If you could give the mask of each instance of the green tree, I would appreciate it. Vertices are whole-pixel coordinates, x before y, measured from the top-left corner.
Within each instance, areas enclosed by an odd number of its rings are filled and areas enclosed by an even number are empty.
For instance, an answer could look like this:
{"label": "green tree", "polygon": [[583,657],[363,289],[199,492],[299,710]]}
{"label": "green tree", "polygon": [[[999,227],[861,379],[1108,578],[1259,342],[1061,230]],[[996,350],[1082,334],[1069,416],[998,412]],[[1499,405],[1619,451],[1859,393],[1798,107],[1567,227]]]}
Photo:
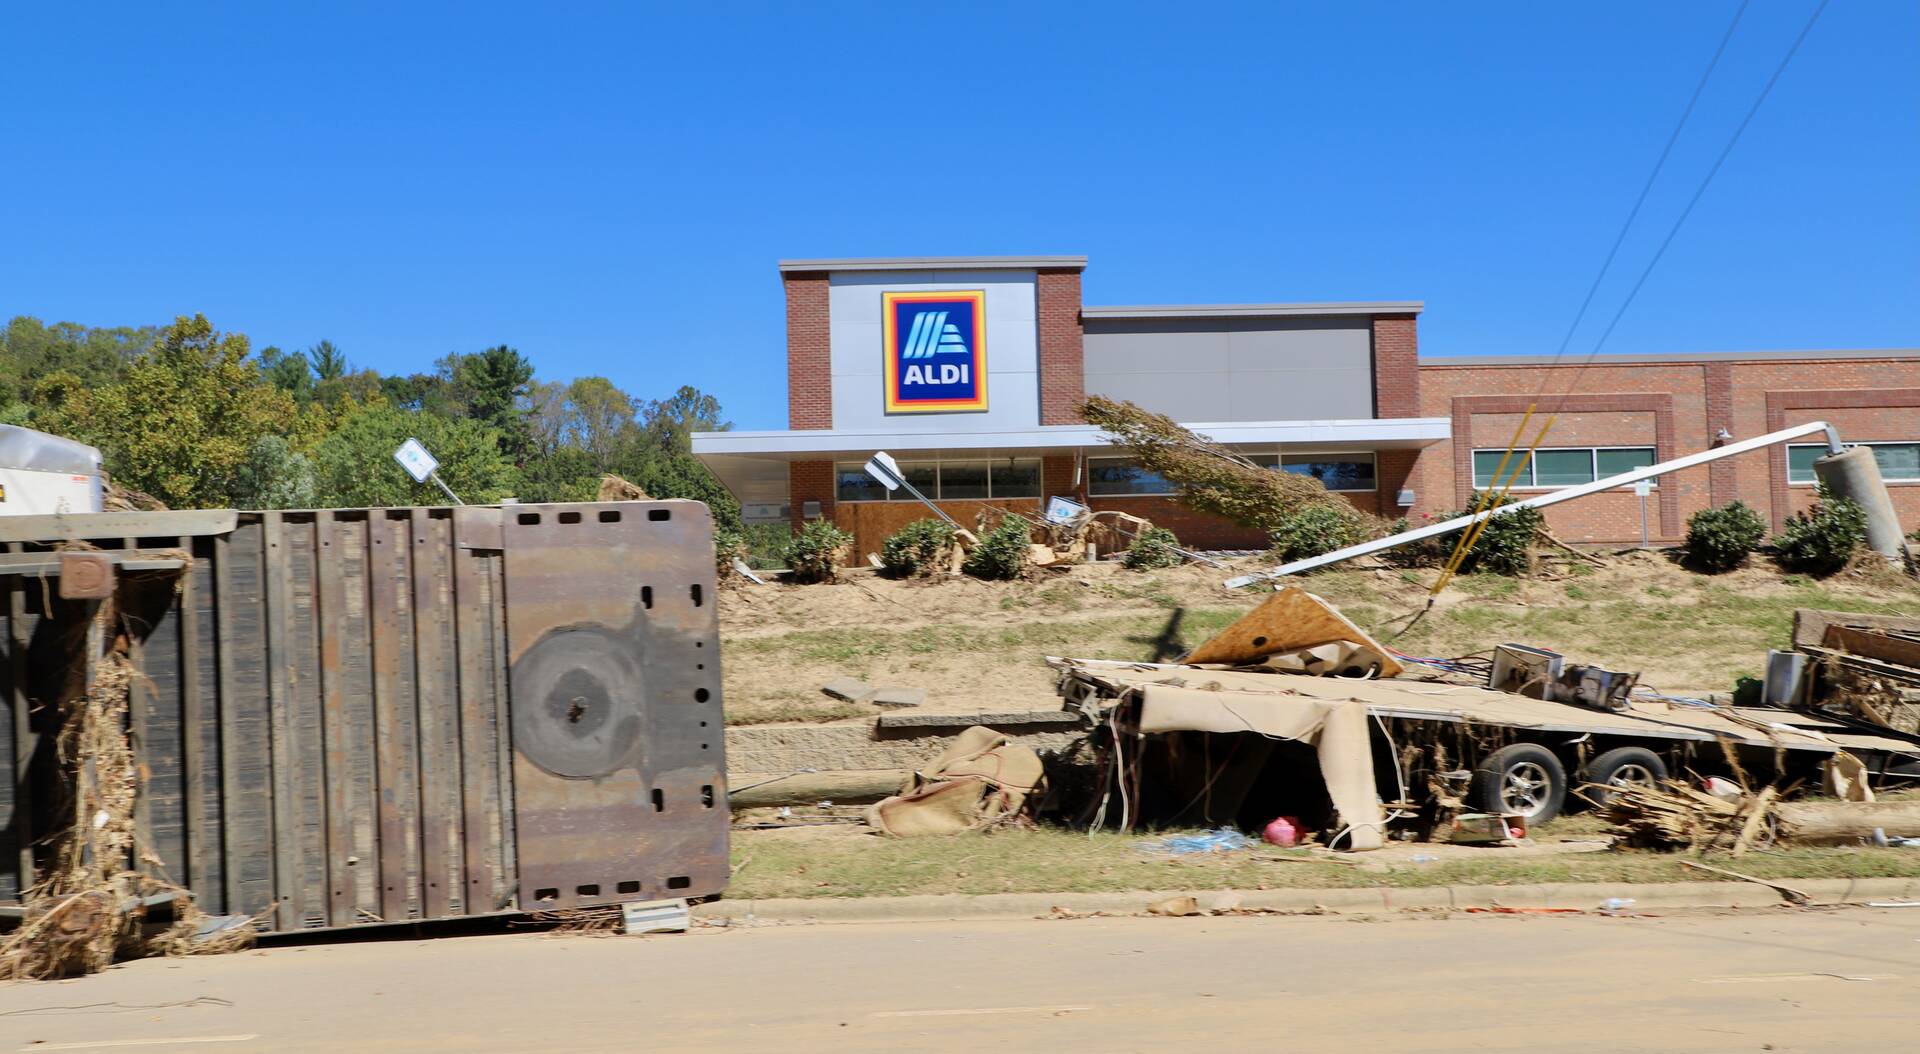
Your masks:
{"label": "green tree", "polygon": [[244,335],[218,333],[204,316],[181,317],[161,332],[153,348],[127,366],[121,381],[96,388],[79,375],[61,371],[36,384],[36,426],[99,446],[107,469],[121,483],[154,495],[174,508],[221,507],[233,503],[239,467],[256,441],[267,434],[300,437],[302,423],[291,396],[262,381]]}
{"label": "green tree", "polygon": [[237,469],[233,496],[235,506],[248,509],[286,509],[313,508],[318,505],[315,469],[310,458],[296,451],[285,436],[267,435],[256,440]]}
{"label": "green tree", "polygon": [[448,505],[445,495],[431,484],[416,484],[393,459],[392,453],[409,437],[418,439],[440,462],[438,474],[466,503],[492,503],[515,492],[518,481],[515,466],[501,453],[498,434],[475,421],[407,410],[387,403],[358,408],[313,449],[318,501],[324,507]]}
{"label": "green tree", "polygon": [[294,397],[297,403],[304,405],[312,401],[315,394],[316,379],[306,355],[298,350],[288,354],[273,345],[260,350],[258,357],[261,374],[270,384]]}
{"label": "green tree", "polygon": [[548,451],[570,448],[587,452],[602,466],[611,465],[627,444],[634,442],[638,428],[635,418],[640,403],[602,376],[581,377],[567,384],[551,383],[533,385],[526,403],[526,417],[534,449]]}
{"label": "green tree", "polygon": [[12,318],[0,332],[0,407],[27,403],[39,382],[55,374],[66,374],[78,379],[84,387],[99,387],[118,381],[125,367],[152,345],[160,332],[157,327],[89,327],[66,321],[49,325],[27,315]]}
{"label": "green tree", "polygon": [[522,467],[516,496],[522,501],[531,503],[544,502],[591,501],[597,497],[600,478],[605,471],[599,460],[587,451],[573,447],[562,447],[557,450],[538,452],[528,458]]}
{"label": "green tree", "polygon": [[322,382],[342,379],[351,371],[344,353],[328,340],[322,339],[305,353],[305,357],[310,363],[317,380]]}

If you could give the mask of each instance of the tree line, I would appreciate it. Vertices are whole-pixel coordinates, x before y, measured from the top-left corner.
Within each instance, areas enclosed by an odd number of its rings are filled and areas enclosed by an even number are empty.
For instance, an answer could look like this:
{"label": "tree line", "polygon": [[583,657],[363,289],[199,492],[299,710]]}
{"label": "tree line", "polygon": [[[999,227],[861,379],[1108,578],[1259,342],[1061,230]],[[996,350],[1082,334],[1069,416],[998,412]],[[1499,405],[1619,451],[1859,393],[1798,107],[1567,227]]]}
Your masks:
{"label": "tree line", "polygon": [[101,328],[15,316],[0,334],[0,421],[66,436],[99,448],[112,480],[178,508],[224,507],[273,509],[447,504],[437,487],[416,484],[391,458],[408,436],[419,439],[440,462],[439,476],[468,503],[493,503],[510,496],[526,502],[593,500],[603,473],[618,473],[654,496],[705,500],[722,531],[740,530],[738,505],[690,451],[691,432],[729,429],[716,398],[685,385],[664,399],[636,398],[601,376],[543,382],[528,357],[508,345],[448,354],[426,373],[388,374],[353,365],[344,351],[326,340],[293,352],[270,346],[253,353],[246,335],[219,331],[198,313],[164,326]]}

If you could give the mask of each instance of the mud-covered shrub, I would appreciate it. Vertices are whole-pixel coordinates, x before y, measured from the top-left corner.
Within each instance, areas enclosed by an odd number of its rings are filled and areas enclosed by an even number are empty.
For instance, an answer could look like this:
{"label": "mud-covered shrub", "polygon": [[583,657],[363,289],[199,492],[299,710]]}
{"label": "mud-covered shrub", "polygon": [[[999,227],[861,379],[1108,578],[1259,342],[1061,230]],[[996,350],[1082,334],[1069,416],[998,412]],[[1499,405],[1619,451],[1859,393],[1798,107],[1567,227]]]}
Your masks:
{"label": "mud-covered shrub", "polygon": [[1689,564],[1708,572],[1721,572],[1741,566],[1755,547],[1760,544],[1766,534],[1766,524],[1757,513],[1743,502],[1735,501],[1729,505],[1701,510],[1690,516],[1684,547],[1685,558]]}
{"label": "mud-covered shrub", "polygon": [[[1531,568],[1535,539],[1545,523],[1544,515],[1537,509],[1528,507],[1507,512],[1489,519],[1459,569],[1461,573],[1485,572],[1509,575],[1525,575]],[[1404,567],[1442,567],[1451,556],[1463,532],[1456,530],[1388,550],[1381,554],[1389,563]],[[1453,510],[1422,517],[1421,523],[1442,522],[1467,515],[1470,510]],[[1395,533],[1412,528],[1403,517],[1389,529]],[[1500,505],[1512,504],[1513,499],[1506,499]]]}
{"label": "mud-covered shrub", "polygon": [[1864,543],[1866,534],[1866,513],[1857,503],[1833,494],[1823,482],[1819,488],[1817,501],[1812,509],[1789,517],[1774,541],[1779,563],[1789,570],[1816,575],[1831,574],[1845,566]]}
{"label": "mud-covered shrub", "polygon": [[1318,556],[1365,540],[1369,532],[1358,511],[1341,505],[1307,505],[1282,518],[1269,535],[1272,557],[1283,563]]}
{"label": "mud-covered shrub", "polygon": [[1171,530],[1158,527],[1149,527],[1135,536],[1122,561],[1126,568],[1139,571],[1180,566],[1185,559],[1178,550],[1178,538]]}
{"label": "mud-covered shrub", "polygon": [[789,580],[800,583],[832,582],[835,578],[835,565],[840,550],[852,542],[854,536],[821,519],[806,521],[801,531],[790,540],[785,549],[785,561],[791,572]]}
{"label": "mud-covered shrub", "polygon": [[901,577],[934,573],[946,569],[957,532],[953,525],[939,519],[921,519],[908,524],[884,541],[880,555],[884,571],[890,575]]}
{"label": "mud-covered shrub", "polygon": [[1012,580],[1024,574],[1030,560],[1031,524],[1019,515],[1007,515],[997,526],[980,538],[979,543],[967,554],[962,570],[970,576],[991,580]]}
{"label": "mud-covered shrub", "polygon": [[723,580],[728,578],[734,573],[732,563],[734,559],[746,555],[746,539],[742,533],[730,528],[718,527],[714,533],[715,558],[718,575]]}

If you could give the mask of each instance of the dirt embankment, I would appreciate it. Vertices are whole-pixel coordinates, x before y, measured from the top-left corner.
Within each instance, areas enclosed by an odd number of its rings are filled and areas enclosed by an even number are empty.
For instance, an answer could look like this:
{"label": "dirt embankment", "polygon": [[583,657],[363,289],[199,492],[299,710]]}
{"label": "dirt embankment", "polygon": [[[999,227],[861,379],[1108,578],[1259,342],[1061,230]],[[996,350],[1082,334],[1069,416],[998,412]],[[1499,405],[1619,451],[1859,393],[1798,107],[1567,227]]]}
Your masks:
{"label": "dirt embankment", "polygon": [[[1229,593],[1219,584],[1239,569],[1265,566],[1259,558],[1246,558],[1231,572],[1198,565],[1137,574],[1112,563],[1077,566],[1030,581],[989,583],[967,578],[895,581],[861,570],[832,585],[738,585],[722,591],[721,610],[729,722],[857,719],[875,711],[830,700],[817,690],[826,679],[849,674],[871,683],[926,688],[929,708],[948,711],[1025,709],[1057,706],[1044,654],[1131,659],[1172,659],[1253,605],[1265,594],[1253,590]],[[1765,560],[1723,575],[1696,575],[1658,553],[1603,554],[1601,567],[1570,558],[1548,560],[1531,580],[1476,575],[1456,579],[1412,629],[1394,637],[1426,603],[1434,572],[1386,568],[1346,569],[1299,579],[1404,653],[1446,657],[1481,652],[1507,640],[1547,647],[1603,666],[1640,671],[1644,681],[1666,691],[1725,691],[1740,674],[1758,674],[1767,648],[1785,646],[1794,607],[1807,606],[1920,615],[1920,584],[1888,572],[1862,571],[1819,581],[1784,574]]]}

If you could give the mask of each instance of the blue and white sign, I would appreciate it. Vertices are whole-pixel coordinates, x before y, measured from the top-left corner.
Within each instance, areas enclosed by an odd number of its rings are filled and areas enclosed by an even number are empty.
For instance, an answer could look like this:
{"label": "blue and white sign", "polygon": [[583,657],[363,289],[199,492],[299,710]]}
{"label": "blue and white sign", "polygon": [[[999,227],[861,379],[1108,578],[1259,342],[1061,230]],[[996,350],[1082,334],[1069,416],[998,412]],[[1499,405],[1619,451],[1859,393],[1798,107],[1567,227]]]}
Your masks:
{"label": "blue and white sign", "polygon": [[882,317],[886,412],[890,413],[975,412],[987,410],[984,290],[967,291],[887,292],[882,294]]}

